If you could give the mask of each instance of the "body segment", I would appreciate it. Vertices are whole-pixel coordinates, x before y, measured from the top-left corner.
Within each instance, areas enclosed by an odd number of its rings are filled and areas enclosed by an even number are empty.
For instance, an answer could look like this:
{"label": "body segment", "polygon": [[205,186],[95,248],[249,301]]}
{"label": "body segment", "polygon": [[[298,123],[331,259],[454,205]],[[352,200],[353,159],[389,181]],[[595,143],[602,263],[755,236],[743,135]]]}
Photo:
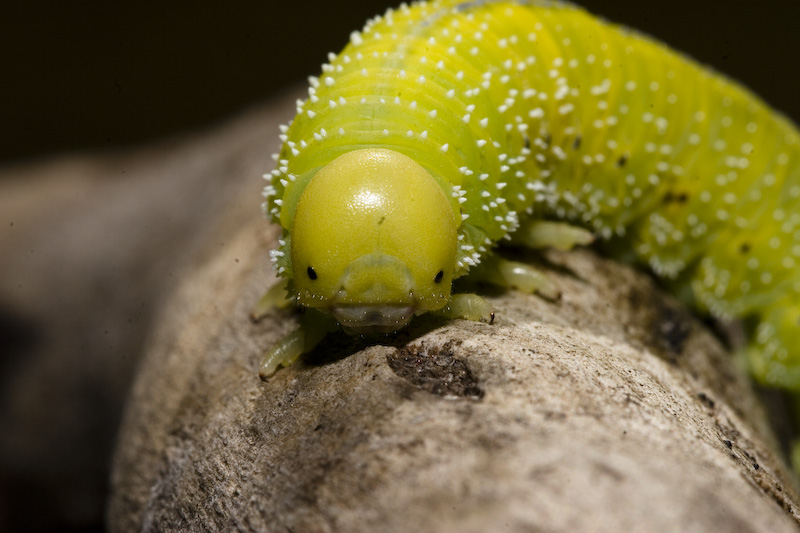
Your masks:
{"label": "body segment", "polygon": [[[441,270],[447,281],[427,284],[434,289],[412,313],[441,309],[449,295],[449,279],[467,274],[498,243],[532,220],[563,220],[588,229],[607,241],[608,252],[646,264],[694,306],[717,316],[750,317],[755,325],[748,357],[756,377],[771,384],[800,389],[800,255],[800,137],[792,125],[743,88],[643,36],[603,22],[574,6],[544,2],[461,2],[447,0],[401,7],[369,22],[311,83],[308,99],[298,104],[298,115],[283,133],[284,146],[267,190],[265,209],[284,228],[283,246],[274,255],[279,272],[294,280],[293,292],[307,307],[314,298],[304,261],[324,247],[299,243],[295,232],[305,195],[318,175],[340,157],[368,149],[394,153],[417,164],[440,209],[442,224],[421,223],[418,214],[405,217],[416,238],[397,231],[399,246],[387,255],[396,258],[429,245],[453,262]],[[426,279],[439,274],[427,262],[400,260],[413,278]],[[350,264],[357,259],[329,249],[324,256]],[[387,307],[381,299],[388,290],[373,293],[375,305]],[[453,251],[441,242],[451,242],[447,232],[453,232]],[[387,269],[403,270],[389,259]],[[368,306],[373,296],[356,302]],[[404,306],[396,297],[389,305]]]}

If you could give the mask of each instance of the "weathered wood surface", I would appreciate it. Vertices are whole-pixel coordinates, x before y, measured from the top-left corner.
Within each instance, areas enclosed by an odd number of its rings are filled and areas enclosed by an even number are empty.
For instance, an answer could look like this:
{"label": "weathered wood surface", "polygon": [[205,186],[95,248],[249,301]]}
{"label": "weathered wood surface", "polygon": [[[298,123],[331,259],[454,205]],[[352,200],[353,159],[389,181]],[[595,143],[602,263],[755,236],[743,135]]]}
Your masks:
{"label": "weathered wood surface", "polygon": [[26,531],[83,530],[101,525],[108,485],[110,458],[124,400],[149,331],[161,306],[186,269],[225,246],[224,237],[257,213],[263,169],[272,163],[268,155],[277,148],[276,121],[288,119],[294,110],[294,94],[211,130],[141,148],[109,153],[66,155],[0,169],[0,531]]}
{"label": "weathered wood surface", "polygon": [[44,521],[42,509],[78,525],[103,505],[109,456],[123,398],[143,352],[116,448],[108,513],[109,530],[426,531],[574,531],[579,530],[794,531],[800,516],[792,485],[751,388],[714,337],[671,299],[661,296],[645,276],[584,251],[544,254],[542,265],[563,292],[558,302],[513,292],[492,294],[499,315],[495,325],[422,320],[383,346],[363,346],[344,336],[335,336],[313,354],[263,384],[255,375],[261,351],[296,324],[292,314],[276,312],[254,325],[246,315],[273,278],[266,251],[278,234],[259,217],[259,175],[271,168],[277,124],[291,116],[291,98],[203,135],[127,154],[63,159],[2,172],[0,292],[7,343],[0,402],[0,475],[5,517]]}

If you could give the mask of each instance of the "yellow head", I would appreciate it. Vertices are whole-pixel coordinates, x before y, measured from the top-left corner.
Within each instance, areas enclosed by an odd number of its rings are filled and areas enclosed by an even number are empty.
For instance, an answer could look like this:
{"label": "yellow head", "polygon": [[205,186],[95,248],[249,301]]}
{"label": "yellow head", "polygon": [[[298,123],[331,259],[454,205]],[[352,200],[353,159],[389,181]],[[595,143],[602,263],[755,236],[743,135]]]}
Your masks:
{"label": "yellow head", "polygon": [[291,255],[295,288],[300,305],[331,311],[344,328],[358,333],[395,331],[401,328],[417,313],[442,308],[449,299],[456,255],[457,230],[460,219],[442,188],[424,168],[407,156],[388,149],[368,148],[346,153],[320,169],[304,190],[298,202],[291,230]]}

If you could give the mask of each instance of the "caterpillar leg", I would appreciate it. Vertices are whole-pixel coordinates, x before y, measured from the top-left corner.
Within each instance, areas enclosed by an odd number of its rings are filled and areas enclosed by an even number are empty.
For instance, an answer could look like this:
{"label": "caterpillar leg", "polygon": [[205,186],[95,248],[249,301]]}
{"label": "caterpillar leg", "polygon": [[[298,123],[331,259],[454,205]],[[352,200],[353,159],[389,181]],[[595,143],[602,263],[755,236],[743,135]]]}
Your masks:
{"label": "caterpillar leg", "polygon": [[302,354],[306,345],[305,340],[305,333],[302,328],[298,328],[282,338],[266,353],[259,365],[259,376],[261,380],[265,380],[274,374],[280,366],[288,367]]}
{"label": "caterpillar leg", "polygon": [[268,290],[264,294],[257,303],[250,316],[255,323],[265,316],[271,309],[284,309],[288,307],[292,304],[293,300],[287,296],[287,289],[288,281],[284,278],[280,278],[279,281]]}
{"label": "caterpillar leg", "polygon": [[511,243],[536,249],[550,247],[562,250],[569,250],[579,245],[587,245],[592,243],[595,238],[594,234],[583,228],[566,223],[542,220],[526,220],[511,237]]}
{"label": "caterpillar leg", "polygon": [[329,333],[336,329],[336,323],[330,318],[312,310],[308,310],[301,318],[301,324],[299,328],[291,332],[278,341],[265,355],[259,366],[259,376],[263,381],[274,374],[279,367],[287,367],[293,364],[301,355],[310,351]]}
{"label": "caterpillar leg", "polygon": [[[548,299],[556,299],[561,295],[551,281],[541,272],[531,265],[505,259],[489,253],[479,265],[468,274],[471,281],[482,282],[531,293],[537,293]],[[483,298],[473,293],[452,294],[447,305],[443,308],[433,312],[434,315],[450,319],[461,319],[493,323],[495,315],[494,308]]]}
{"label": "caterpillar leg", "polygon": [[431,313],[437,316],[450,319],[460,319],[493,323],[495,314],[494,309],[485,299],[473,293],[465,293],[461,294],[453,294],[445,307]]}
{"label": "caterpillar leg", "polygon": [[515,289],[523,292],[536,293],[547,299],[559,299],[560,293],[545,274],[529,264],[505,259],[493,254],[486,257],[474,271],[470,273],[470,279],[484,282],[503,287]]}

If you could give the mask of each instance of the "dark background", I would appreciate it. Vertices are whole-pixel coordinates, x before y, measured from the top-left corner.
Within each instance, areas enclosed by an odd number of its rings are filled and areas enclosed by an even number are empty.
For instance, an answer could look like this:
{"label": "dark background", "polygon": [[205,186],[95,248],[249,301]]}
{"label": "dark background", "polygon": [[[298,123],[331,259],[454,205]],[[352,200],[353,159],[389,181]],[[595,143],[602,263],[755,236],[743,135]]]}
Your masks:
{"label": "dark background", "polygon": [[[352,29],[360,28],[365,20],[397,2],[380,0],[327,0],[218,2],[76,1],[78,2],[35,1],[8,3],[0,11],[0,162],[69,150],[129,145],[207,125],[265,99],[285,86],[317,72],[328,51],[337,51],[345,44]],[[780,110],[797,119],[800,115],[797,83],[800,66],[800,2],[794,0],[709,2],[678,0],[584,0],[579,2],[593,12],[644,31],[744,82]]]}
{"label": "dark background", "polygon": [[[0,164],[35,159],[71,151],[119,149],[209,126],[268,99],[272,95],[316,73],[329,51],[338,51],[365,20],[400,1],[356,0],[306,0],[295,2],[216,2],[78,1],[33,1],[6,4],[0,11]],[[745,83],[775,107],[800,121],[798,78],[800,71],[800,0],[702,2],[698,0],[584,0],[580,3],[592,12],[650,34]],[[0,480],[0,497],[14,495],[13,504],[0,505],[0,524],[15,524],[20,530],[102,531],[102,506],[89,505],[79,520],[71,519],[53,503],[55,496],[70,491],[69,481],[49,487],[47,474]],[[112,409],[99,423],[105,431],[94,469],[81,471],[81,476],[97,483],[101,494],[106,484],[110,436],[119,417],[115,406],[97,406]],[[77,446],[82,443],[52,442],[53,447]]]}

